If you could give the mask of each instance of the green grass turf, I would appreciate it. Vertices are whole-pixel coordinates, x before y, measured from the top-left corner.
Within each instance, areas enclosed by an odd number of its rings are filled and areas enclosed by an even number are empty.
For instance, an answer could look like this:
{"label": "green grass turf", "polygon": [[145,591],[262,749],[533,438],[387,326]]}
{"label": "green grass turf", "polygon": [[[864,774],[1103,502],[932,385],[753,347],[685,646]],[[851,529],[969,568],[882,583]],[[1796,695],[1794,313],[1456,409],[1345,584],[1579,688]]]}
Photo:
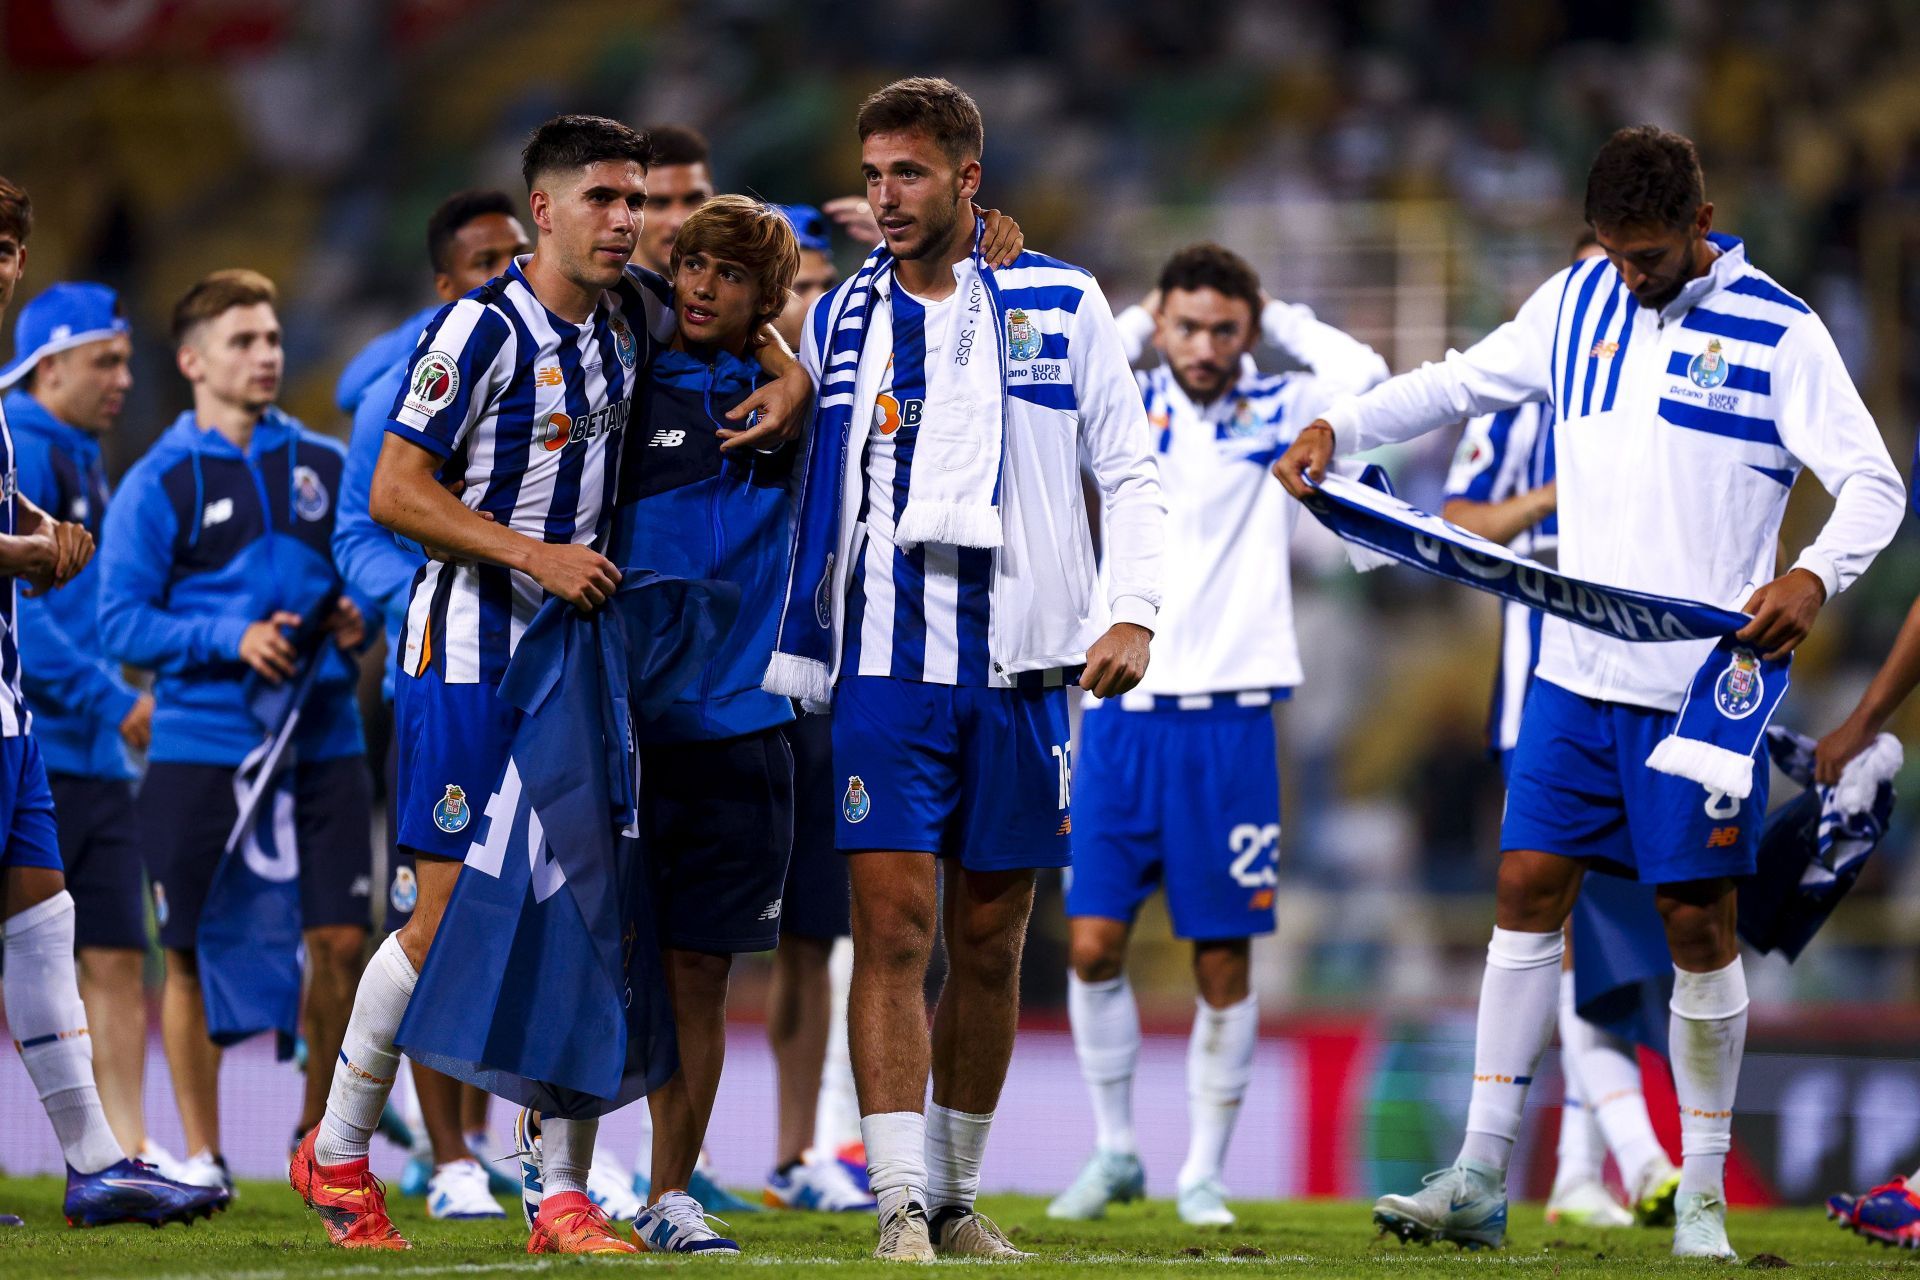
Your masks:
{"label": "green grass turf", "polygon": [[[0,1179],[0,1209],[20,1214],[30,1225],[0,1233],[0,1278],[137,1277],[147,1280],[208,1276],[276,1280],[282,1277],[463,1276],[618,1267],[698,1269],[751,1266],[756,1275],[817,1272],[823,1263],[848,1280],[896,1273],[869,1258],[875,1232],[871,1217],[763,1213],[738,1216],[732,1224],[745,1249],[741,1260],[672,1260],[660,1255],[609,1259],[528,1258],[518,1217],[501,1224],[442,1224],[427,1222],[421,1201],[396,1199],[396,1222],[415,1244],[406,1254],[350,1254],[326,1246],[319,1222],[283,1185],[245,1183],[236,1206],[212,1222],[164,1228],[68,1229],[60,1219],[60,1185],[53,1179]],[[1517,1207],[1507,1250],[1471,1253],[1375,1239],[1364,1204],[1236,1202],[1242,1220],[1232,1228],[1185,1228],[1165,1201],[1115,1210],[1103,1223],[1049,1223],[1040,1198],[992,1196],[984,1206],[1020,1245],[1039,1254],[1023,1275],[1192,1276],[1195,1270],[1236,1265],[1316,1277],[1483,1276],[1512,1274],[1513,1267],[1541,1277],[1701,1273],[1720,1264],[1671,1260],[1668,1232],[1653,1230],[1593,1231],[1545,1226],[1538,1206]],[[1778,1255],[1804,1275],[1920,1277],[1920,1257],[1869,1245],[1834,1226],[1817,1209],[1735,1212],[1730,1233],[1744,1263],[1763,1253]]]}

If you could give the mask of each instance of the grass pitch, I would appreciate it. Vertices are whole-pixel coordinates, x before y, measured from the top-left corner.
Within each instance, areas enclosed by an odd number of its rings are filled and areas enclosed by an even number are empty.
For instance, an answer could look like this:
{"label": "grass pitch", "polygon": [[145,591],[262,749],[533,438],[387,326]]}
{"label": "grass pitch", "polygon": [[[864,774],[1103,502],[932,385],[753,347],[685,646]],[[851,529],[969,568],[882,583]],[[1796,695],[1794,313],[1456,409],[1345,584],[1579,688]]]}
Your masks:
{"label": "grass pitch", "polygon": [[[396,1222],[415,1244],[411,1253],[367,1255],[327,1247],[319,1222],[283,1184],[244,1183],[236,1205],[208,1225],[71,1230],[60,1219],[61,1185],[54,1178],[0,1179],[0,1208],[27,1218],[27,1227],[0,1232],[0,1278],[131,1277],[149,1280],[218,1276],[234,1280],[299,1280],[304,1277],[487,1276],[642,1267],[677,1271],[751,1267],[756,1276],[830,1272],[854,1280],[899,1274],[898,1268],[870,1260],[876,1229],[868,1215],[753,1214],[731,1222],[744,1251],[739,1260],[674,1259],[661,1255],[608,1259],[529,1258],[516,1205],[505,1224],[443,1224],[427,1221],[421,1201],[393,1198]],[[1043,1199],[993,1196],[982,1205],[1020,1245],[1039,1256],[1016,1270],[1031,1276],[1179,1276],[1236,1266],[1313,1277],[1492,1276],[1522,1273],[1547,1277],[1701,1274],[1720,1265],[1671,1259],[1668,1232],[1652,1230],[1589,1231],[1545,1225],[1538,1206],[1516,1206],[1506,1250],[1468,1254],[1446,1247],[1428,1249],[1374,1237],[1366,1204],[1235,1202],[1241,1221],[1231,1228],[1190,1229],[1179,1222],[1169,1202],[1117,1209],[1103,1222],[1070,1225],[1046,1220]],[[1769,1253],[1797,1270],[1826,1276],[1920,1276],[1920,1257],[1874,1247],[1827,1222],[1817,1209],[1735,1212],[1730,1233],[1748,1269]]]}

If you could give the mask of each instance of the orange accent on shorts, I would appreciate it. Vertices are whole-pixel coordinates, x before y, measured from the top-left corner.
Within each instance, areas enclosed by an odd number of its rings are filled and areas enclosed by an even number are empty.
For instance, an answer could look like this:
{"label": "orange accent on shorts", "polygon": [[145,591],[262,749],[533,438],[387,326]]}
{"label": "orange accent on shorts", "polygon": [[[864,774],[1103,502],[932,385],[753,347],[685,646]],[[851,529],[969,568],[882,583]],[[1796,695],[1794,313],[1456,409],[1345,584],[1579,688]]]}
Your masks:
{"label": "orange accent on shorts", "polygon": [[1737,824],[1715,828],[1709,835],[1706,842],[1706,848],[1721,848],[1730,847],[1737,843],[1740,835],[1740,828]]}
{"label": "orange accent on shorts", "polygon": [[416,669],[413,674],[416,678],[423,677],[427,672],[430,666],[432,655],[432,629],[430,621],[423,630],[420,660]]}

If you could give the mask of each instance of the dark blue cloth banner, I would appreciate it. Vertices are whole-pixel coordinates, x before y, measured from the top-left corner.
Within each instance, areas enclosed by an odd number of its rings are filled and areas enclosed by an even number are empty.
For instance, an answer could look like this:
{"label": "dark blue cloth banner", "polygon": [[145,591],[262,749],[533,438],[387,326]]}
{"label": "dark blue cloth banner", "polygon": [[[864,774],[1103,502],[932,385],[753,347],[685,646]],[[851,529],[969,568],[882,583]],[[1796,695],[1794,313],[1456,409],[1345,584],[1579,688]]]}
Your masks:
{"label": "dark blue cloth banner", "polygon": [[630,569],[610,604],[590,617],[555,599],[546,604],[525,631],[500,688],[501,697],[526,712],[503,777],[489,800],[397,1038],[416,1061],[546,1114],[585,1119],[617,1109],[658,1087],[678,1069],[677,1049],[637,820],[639,774],[633,720],[656,717],[698,671],[739,610],[737,585],[675,579]]}
{"label": "dark blue cloth banner", "polygon": [[1525,605],[1543,613],[1626,641],[1649,642],[1713,639],[1740,630],[1750,619],[1736,610],[1587,582],[1561,573],[1457,527],[1394,496],[1383,470],[1369,465],[1358,480],[1330,474],[1303,503],[1318,520],[1344,540],[1401,563]]}
{"label": "dark blue cloth banner", "polygon": [[326,625],[340,592],[336,583],[307,611],[291,638],[299,658],[295,678],[274,685],[253,676],[249,683],[249,703],[267,735],[237,769],[234,780],[237,817],[209,886],[196,937],[196,950],[209,1036],[216,1044],[231,1045],[262,1031],[277,1031],[283,1059],[297,1036],[302,977],[302,930],[291,745],[307,702],[328,664]]}

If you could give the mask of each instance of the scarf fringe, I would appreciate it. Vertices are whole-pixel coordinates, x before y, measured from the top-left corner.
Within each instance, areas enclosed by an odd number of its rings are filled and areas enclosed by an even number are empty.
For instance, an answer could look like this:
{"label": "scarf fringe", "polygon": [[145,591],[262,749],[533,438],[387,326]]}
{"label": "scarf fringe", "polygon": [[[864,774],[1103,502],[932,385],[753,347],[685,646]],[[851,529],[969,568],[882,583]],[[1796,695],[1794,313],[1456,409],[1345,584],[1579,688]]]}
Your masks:
{"label": "scarf fringe", "polygon": [[824,714],[830,709],[832,688],[828,666],[823,662],[789,653],[776,651],[772,655],[762,686],[767,692],[800,700],[807,713]]}
{"label": "scarf fringe", "polygon": [[977,548],[998,548],[1005,544],[999,507],[913,499],[911,495],[895,530],[895,544],[904,548],[926,543]]}
{"label": "scarf fringe", "polygon": [[1718,792],[1737,799],[1744,799],[1751,795],[1755,762],[1752,756],[1739,753],[1702,740],[1686,738],[1673,734],[1660,741],[1646,760],[1647,767],[1663,773],[1695,781],[1711,792]]}

